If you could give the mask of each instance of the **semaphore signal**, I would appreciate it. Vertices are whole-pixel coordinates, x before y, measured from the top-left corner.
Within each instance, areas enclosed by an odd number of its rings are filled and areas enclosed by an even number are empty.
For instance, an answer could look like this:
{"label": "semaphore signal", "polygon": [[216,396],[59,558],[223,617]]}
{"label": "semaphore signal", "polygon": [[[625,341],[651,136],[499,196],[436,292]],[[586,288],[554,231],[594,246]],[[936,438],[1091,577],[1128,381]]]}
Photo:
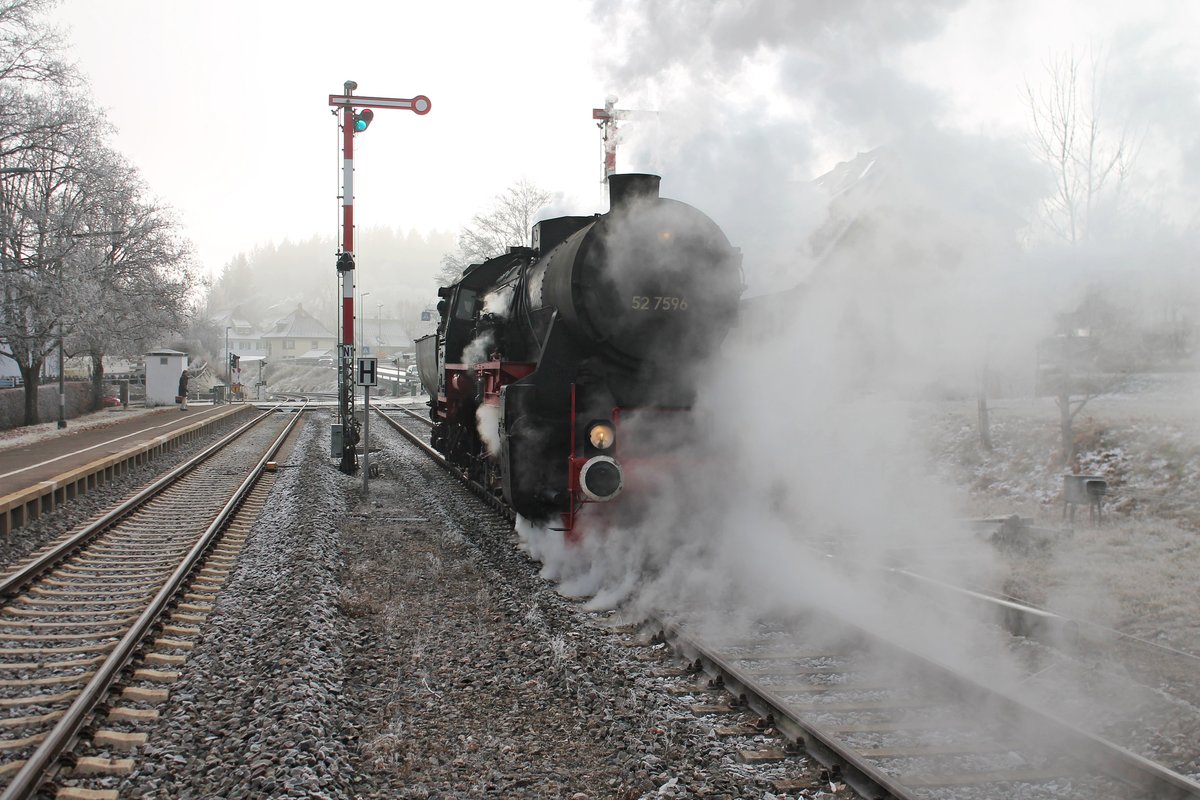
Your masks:
{"label": "semaphore signal", "polygon": [[[374,109],[393,109],[408,110],[423,116],[431,110],[431,101],[424,95],[407,98],[353,96],[357,83],[353,80],[344,82],[344,94],[329,96],[329,105],[334,107],[334,115],[341,111],[343,179],[342,184],[342,213],[341,248],[337,255],[336,267],[342,295],[342,320],[338,367],[339,419],[341,434],[341,471],[351,475],[357,468],[356,449],[358,442],[358,424],[353,412],[353,377],[351,370],[354,363],[354,278],[355,270],[353,212],[353,135],[366,131],[374,119]],[[334,437],[335,452],[338,444],[336,433]]]}

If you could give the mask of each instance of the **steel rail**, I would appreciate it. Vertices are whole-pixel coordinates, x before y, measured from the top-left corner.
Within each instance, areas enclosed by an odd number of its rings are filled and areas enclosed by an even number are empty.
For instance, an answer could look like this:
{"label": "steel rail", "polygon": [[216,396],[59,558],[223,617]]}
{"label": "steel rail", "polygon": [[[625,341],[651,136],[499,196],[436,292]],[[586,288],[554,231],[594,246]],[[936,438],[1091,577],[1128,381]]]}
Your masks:
{"label": "steel rail", "polygon": [[794,740],[803,740],[806,750],[827,767],[839,767],[848,783],[862,796],[882,799],[885,795],[900,800],[917,800],[917,796],[890,776],[866,761],[818,726],[789,711],[785,702],[767,689],[758,686],[754,680],[719,655],[714,653],[686,635],[678,626],[658,618],[653,618],[649,621],[662,629],[662,637],[677,650],[708,665],[747,706],[764,718],[771,718],[777,728]]}
{"label": "steel rail", "polygon": [[413,418],[418,420],[431,427],[432,427],[433,423],[426,415],[419,414],[411,409],[404,407],[397,407],[401,412]]}
{"label": "steel rail", "polygon": [[[459,473],[443,455],[426,442],[419,436],[401,425],[394,419],[379,409],[374,409],[393,429],[399,432],[434,460],[439,465],[456,474]],[[405,411],[420,420],[421,416]]]}
{"label": "steel rail", "polygon": [[[1045,641],[1054,647],[1058,641],[1075,641],[1090,633],[1115,638],[1127,643],[1192,661],[1200,661],[1200,655],[1151,641],[1083,619],[1065,616],[1010,597],[953,585],[906,569],[858,560],[857,563],[878,571],[915,591],[922,591],[929,597],[936,591],[957,597],[979,607],[990,607],[998,616],[1003,627],[1011,633]],[[825,550],[807,545],[801,545],[827,559],[836,559],[836,555]],[[981,520],[988,522],[1000,520]]]}
{"label": "steel rail", "polygon": [[[105,696],[138,647],[191,573],[210,548],[263,472],[267,463],[280,449],[302,415],[297,412],[250,473],[234,493],[159,591],[88,682],[57,724],[25,763],[0,796],[0,800],[23,800],[33,796],[42,782],[48,769],[72,742],[92,710]],[[269,414],[265,414],[253,421],[257,423]],[[238,429],[243,432],[248,426]]]}
{"label": "steel rail", "polygon": [[[1081,625],[1079,621],[1011,599],[969,589],[951,584],[899,567],[891,567],[881,563],[856,559],[855,564],[869,568],[892,580],[899,586],[931,596],[935,593],[953,596],[977,607],[991,609],[999,618],[1010,633],[1046,639],[1051,635],[1070,640],[1076,638],[1080,631]],[[823,559],[835,559],[839,557],[821,548],[801,543],[801,546]]]}
{"label": "steel rail", "polygon": [[[887,643],[891,647],[924,666],[952,679],[960,687],[982,698],[1000,702],[1010,715],[1033,719],[1054,727],[1072,740],[1058,742],[1065,752],[1114,779],[1141,790],[1157,800],[1182,800],[1200,798],[1200,783],[1099,736],[1086,731],[1052,714],[1025,704],[1018,699],[981,685],[954,669],[893,643]],[[812,743],[819,744],[813,755],[832,755],[856,790],[867,796],[879,796],[871,792],[885,791],[898,800],[917,800],[921,795],[885,773],[819,726],[790,711],[786,703],[729,662],[686,635],[676,624],[654,618],[653,623],[661,628],[664,636],[684,651],[708,664],[727,682],[731,682],[746,695],[748,705],[759,714],[785,720],[792,736],[803,740],[810,751]],[[864,631],[859,632],[875,641],[880,641]]]}
{"label": "steel rail", "polygon": [[[438,464],[457,478],[460,482],[510,521],[515,520],[515,513],[501,498],[497,497],[480,484],[469,477],[458,467],[450,462],[440,453],[416,434],[404,427],[381,409],[373,409],[395,430],[402,434]],[[406,409],[400,409],[410,416],[427,424],[433,425],[422,416]]]}
{"label": "steel rail", "polygon": [[18,593],[33,580],[75,552],[101,533],[160,493],[165,487],[175,482],[250,428],[270,416],[280,406],[276,406],[247,422],[199,453],[171,470],[133,496],[114,507],[98,519],[88,524],[77,533],[31,561],[0,581],[0,597],[10,597]]}

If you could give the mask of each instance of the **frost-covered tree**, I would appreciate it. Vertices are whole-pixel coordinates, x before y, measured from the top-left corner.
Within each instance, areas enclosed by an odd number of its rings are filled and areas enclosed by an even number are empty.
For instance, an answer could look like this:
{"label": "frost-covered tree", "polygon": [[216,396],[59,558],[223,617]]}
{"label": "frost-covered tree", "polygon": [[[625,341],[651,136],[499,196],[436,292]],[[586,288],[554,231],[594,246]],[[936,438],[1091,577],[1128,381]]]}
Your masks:
{"label": "frost-covered tree", "polygon": [[73,318],[67,349],[72,354],[87,354],[91,361],[93,407],[98,407],[104,392],[103,358],[108,355],[136,356],[165,336],[182,333],[203,285],[191,261],[190,245],[182,239],[171,213],[147,197],[135,169],[114,153],[109,152],[102,173],[97,176],[90,212],[74,235],[84,243],[72,252],[71,263],[79,280],[73,288]]}
{"label": "frost-covered tree", "polygon": [[1140,140],[1127,122],[1114,122],[1116,113],[1105,105],[1103,59],[1094,55],[1083,57],[1072,51],[1050,57],[1044,65],[1044,81],[1036,86],[1027,82],[1025,92],[1032,130],[1031,142],[1034,154],[1049,170],[1053,177],[1053,190],[1043,201],[1043,222],[1060,238],[1071,244],[1086,242],[1093,234],[1096,211],[1104,203],[1114,206],[1120,203],[1127,179],[1137,159]]}
{"label": "frost-covered tree", "polygon": [[26,383],[25,422],[37,421],[36,385],[42,362],[53,347],[57,317],[62,308],[61,296],[52,286],[63,286],[63,271],[70,242],[65,236],[77,210],[67,197],[72,178],[64,168],[95,120],[78,98],[67,93],[78,77],[61,57],[62,46],[57,32],[43,19],[56,0],[0,0],[0,353],[14,359]]}
{"label": "frost-covered tree", "polygon": [[475,215],[471,224],[463,228],[459,234],[456,251],[443,257],[439,278],[444,285],[456,281],[466,267],[504,253],[508,247],[528,245],[531,231],[536,215],[551,199],[550,193],[523,179],[495,198],[492,209]]}
{"label": "frost-covered tree", "polygon": [[0,84],[8,85],[23,84],[47,84],[61,86],[69,84],[76,79],[73,69],[61,58],[62,42],[58,32],[44,21],[45,14],[57,4],[57,0],[0,0]]}
{"label": "frost-covered tree", "polygon": [[19,107],[25,114],[24,133],[10,137],[9,143],[23,143],[6,154],[0,179],[0,273],[4,277],[0,293],[0,353],[15,361],[26,385],[25,424],[37,423],[37,381],[44,360],[73,329],[79,279],[73,254],[84,241],[78,236],[94,202],[94,188],[103,166],[96,144],[108,133],[106,123],[83,98],[69,93],[47,94],[38,92]]}
{"label": "frost-covered tree", "polygon": [[[1115,113],[1104,105],[1103,59],[1092,54],[1084,58],[1073,51],[1051,57],[1044,65],[1045,79],[1039,87],[1026,83],[1026,98],[1031,120],[1033,152],[1053,176],[1053,188],[1043,201],[1042,222],[1059,238],[1072,246],[1086,245],[1098,230],[1099,209],[1117,210],[1122,204],[1125,187],[1138,155],[1139,139],[1128,124],[1114,123]],[[1083,377],[1082,365],[1072,363],[1079,338],[1066,331],[1055,342],[1063,349],[1054,382],[1054,397],[1060,413],[1061,448],[1063,463],[1070,466],[1075,456],[1073,421],[1092,398],[1111,389],[1116,383],[1114,379],[1099,380],[1094,376]]]}
{"label": "frost-covered tree", "polygon": [[14,360],[25,384],[25,424],[38,422],[37,384],[45,360],[55,353],[85,352],[92,357],[94,402],[103,394],[103,355],[139,353],[147,341],[184,328],[197,279],[189,260],[189,251],[168,211],[148,198],[134,168],[105,144],[112,129],[87,96],[76,89],[77,77],[59,56],[62,47],[57,34],[42,18],[56,0],[0,0],[0,354]]}

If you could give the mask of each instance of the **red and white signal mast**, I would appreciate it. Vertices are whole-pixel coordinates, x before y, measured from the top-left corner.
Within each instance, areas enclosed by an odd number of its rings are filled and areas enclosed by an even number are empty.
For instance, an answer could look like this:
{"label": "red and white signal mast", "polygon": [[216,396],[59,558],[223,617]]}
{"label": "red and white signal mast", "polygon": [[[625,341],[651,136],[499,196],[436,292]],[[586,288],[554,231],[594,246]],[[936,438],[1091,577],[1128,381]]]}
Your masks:
{"label": "red and white signal mast", "polygon": [[343,175],[342,188],[342,204],[343,208],[341,238],[342,245],[336,261],[342,297],[342,320],[338,364],[339,412],[341,431],[341,471],[351,475],[357,468],[356,448],[359,441],[358,424],[354,414],[353,390],[354,342],[354,272],[353,181],[353,136],[366,130],[372,122],[375,109],[396,109],[409,110],[419,115],[427,114],[431,108],[430,99],[422,95],[406,98],[352,96],[358,84],[352,80],[344,82],[344,94],[329,96],[329,105],[341,110]]}
{"label": "red and white signal mast", "polygon": [[604,180],[616,172],[616,151],[619,140],[618,121],[623,120],[658,118],[658,112],[650,111],[619,109],[615,107],[618,98],[614,95],[607,95],[604,108],[593,108],[592,113],[592,119],[599,120],[597,127],[601,129],[605,155]]}

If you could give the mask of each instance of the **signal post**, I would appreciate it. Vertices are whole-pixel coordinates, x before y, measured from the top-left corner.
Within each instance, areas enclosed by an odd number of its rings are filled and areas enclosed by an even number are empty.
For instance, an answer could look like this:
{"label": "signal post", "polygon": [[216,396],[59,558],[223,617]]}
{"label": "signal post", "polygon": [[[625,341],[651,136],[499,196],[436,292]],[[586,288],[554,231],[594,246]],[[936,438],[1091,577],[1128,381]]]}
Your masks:
{"label": "signal post", "polygon": [[658,112],[637,110],[617,109],[616,104],[618,98],[613,94],[606,97],[604,108],[592,109],[592,119],[601,121],[596,124],[602,132],[602,138],[605,154],[604,177],[605,181],[616,172],[616,151],[619,140],[618,121],[622,120],[645,119],[658,118]]}
{"label": "signal post", "polygon": [[430,99],[422,95],[408,98],[353,96],[358,83],[346,80],[343,94],[328,96],[335,115],[341,110],[343,176],[342,191],[342,244],[336,263],[342,298],[342,320],[338,353],[338,377],[339,419],[342,427],[340,470],[350,475],[357,469],[356,448],[359,441],[358,424],[354,414],[354,272],[355,268],[353,214],[353,136],[367,129],[373,120],[374,110],[386,108],[408,110],[419,115],[427,114],[431,108]]}

